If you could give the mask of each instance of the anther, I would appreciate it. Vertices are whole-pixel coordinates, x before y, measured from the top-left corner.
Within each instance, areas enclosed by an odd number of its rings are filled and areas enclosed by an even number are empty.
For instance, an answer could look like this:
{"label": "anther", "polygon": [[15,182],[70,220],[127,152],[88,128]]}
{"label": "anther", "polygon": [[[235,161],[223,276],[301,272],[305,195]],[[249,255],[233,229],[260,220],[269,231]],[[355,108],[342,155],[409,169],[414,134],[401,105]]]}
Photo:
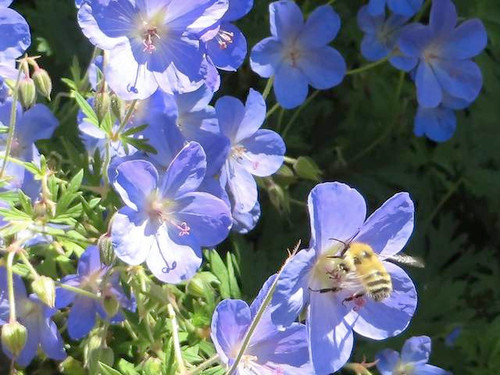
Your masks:
{"label": "anther", "polygon": [[157,32],[157,28],[156,27],[154,28],[150,28],[146,30],[145,34],[145,38],[143,42],[144,47],[143,52],[147,52],[151,54],[156,50],[156,46],[155,46],[153,41],[153,37],[160,39],[160,37]]}
{"label": "anther", "polygon": [[216,35],[216,39],[219,44],[220,49],[226,49],[230,46],[229,45],[233,43],[234,33],[227,31],[223,30],[219,30],[218,34]]}

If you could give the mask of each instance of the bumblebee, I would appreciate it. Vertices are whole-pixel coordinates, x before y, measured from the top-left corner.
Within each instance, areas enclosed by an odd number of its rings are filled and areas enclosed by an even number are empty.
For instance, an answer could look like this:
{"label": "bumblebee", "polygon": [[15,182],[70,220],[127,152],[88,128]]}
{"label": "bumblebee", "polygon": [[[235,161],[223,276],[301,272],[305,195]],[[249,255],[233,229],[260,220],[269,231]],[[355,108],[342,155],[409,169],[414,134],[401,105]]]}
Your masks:
{"label": "bumblebee", "polygon": [[336,267],[328,274],[334,285],[329,288],[320,289],[311,291],[323,293],[330,292],[338,292],[342,290],[348,290],[353,291],[353,295],[343,300],[346,302],[354,300],[365,295],[377,302],[382,301],[390,296],[393,290],[393,286],[391,278],[382,261],[386,259],[419,267],[423,267],[423,263],[418,259],[405,255],[393,255],[388,257],[382,258],[367,244],[359,242],[344,243],[344,248],[339,256],[328,256],[337,260]]}

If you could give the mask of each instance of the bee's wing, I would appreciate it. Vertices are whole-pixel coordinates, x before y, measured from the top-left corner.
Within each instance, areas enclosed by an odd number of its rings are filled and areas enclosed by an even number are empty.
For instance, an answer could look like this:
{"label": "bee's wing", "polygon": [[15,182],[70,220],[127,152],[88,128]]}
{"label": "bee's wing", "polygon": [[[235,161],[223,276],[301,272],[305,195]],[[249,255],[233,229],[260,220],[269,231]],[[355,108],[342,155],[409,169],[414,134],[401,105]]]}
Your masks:
{"label": "bee's wing", "polygon": [[417,257],[414,257],[403,254],[394,254],[384,259],[387,260],[391,260],[400,263],[420,268],[424,268],[424,264],[423,260]]}

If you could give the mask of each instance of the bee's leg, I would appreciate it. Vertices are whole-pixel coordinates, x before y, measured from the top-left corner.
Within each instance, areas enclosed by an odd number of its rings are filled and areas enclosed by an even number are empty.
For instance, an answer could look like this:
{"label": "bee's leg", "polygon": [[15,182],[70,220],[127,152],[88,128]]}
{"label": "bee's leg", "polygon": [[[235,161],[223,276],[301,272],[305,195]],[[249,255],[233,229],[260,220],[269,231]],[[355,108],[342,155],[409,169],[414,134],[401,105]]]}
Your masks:
{"label": "bee's leg", "polygon": [[355,292],[357,293],[353,293],[350,297],[345,298],[342,302],[345,308],[346,307],[345,303],[353,301],[364,296],[366,294],[363,292]]}
{"label": "bee's leg", "polygon": [[324,293],[331,292],[337,292],[341,289],[334,287],[330,287],[332,288],[315,289],[309,288],[308,287],[309,291],[314,292]]}

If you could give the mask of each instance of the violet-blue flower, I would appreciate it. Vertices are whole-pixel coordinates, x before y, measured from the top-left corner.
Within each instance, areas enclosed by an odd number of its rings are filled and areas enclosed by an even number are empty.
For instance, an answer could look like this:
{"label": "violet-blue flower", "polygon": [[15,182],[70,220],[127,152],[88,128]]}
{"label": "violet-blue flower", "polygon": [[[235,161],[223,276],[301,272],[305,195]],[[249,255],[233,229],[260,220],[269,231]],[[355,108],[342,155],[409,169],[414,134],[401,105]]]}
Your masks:
{"label": "violet-blue flower", "polygon": [[257,186],[254,176],[263,177],[270,176],[280,168],[284,160],[284,155],[286,150],[285,145],[280,135],[271,130],[260,129],[265,119],[266,113],[266,105],[261,93],[251,89],[248,95],[245,105],[236,98],[228,96],[223,97],[218,100],[215,107],[219,122],[220,132],[230,140],[231,148],[220,177],[221,184],[228,192],[232,203],[233,211],[240,213],[248,213],[253,210],[258,202],[258,195]]}
{"label": "violet-blue flower", "polygon": [[[36,354],[39,344],[47,357],[60,361],[64,360],[66,357],[63,340],[55,324],[51,319],[57,310],[48,306],[39,300],[37,296],[33,294],[28,297],[24,283],[18,275],[13,275],[15,299],[17,319],[27,330],[27,341],[19,356],[14,359],[19,365],[25,367],[32,361]],[[9,305],[7,287],[7,273],[5,267],[0,267],[0,326],[9,322]],[[3,352],[11,358],[12,354],[3,346]]]}
{"label": "violet-blue flower", "polygon": [[[273,299],[273,322],[285,326],[293,322],[305,306],[309,305],[307,319],[311,359],[317,375],[328,374],[341,368],[350,357],[353,344],[353,331],[372,339],[379,340],[399,334],[407,327],[416,307],[417,297],[414,285],[406,272],[394,264],[384,260],[400,252],[408,240],[413,230],[414,207],[408,193],[398,193],[388,200],[366,220],[366,204],[362,196],[355,190],[344,184],[334,182],[319,184],[311,191],[308,201],[312,235],[309,249],[300,251],[284,266]],[[338,277],[338,257],[345,244],[365,244],[370,247],[382,263],[392,280],[392,291],[388,297],[378,302],[367,296],[361,296],[362,287],[358,277]],[[319,292],[331,288],[338,291]]]}
{"label": "violet-blue flower", "polygon": [[396,14],[404,16],[409,17],[413,16],[421,7],[423,3],[423,0],[370,0],[367,6],[368,12],[373,16],[377,16],[383,14],[385,11],[386,2],[390,10]]}
{"label": "violet-blue flower", "polygon": [[[119,273],[110,273],[110,268],[101,263],[98,246],[89,246],[80,258],[78,263],[77,274],[71,274],[64,277],[61,281],[64,284],[82,289],[98,295],[102,296],[103,300],[107,298],[112,298],[116,299],[121,307],[131,311],[136,311],[135,299],[126,296],[119,282]],[[67,327],[69,336],[73,339],[79,339],[87,335],[94,326],[96,322],[97,313],[102,319],[106,319],[113,323],[123,322],[124,318],[123,312],[119,311],[113,316],[109,316],[104,307],[103,301],[94,299],[87,296],[75,293],[59,286],[56,290],[56,299],[55,304],[58,309],[66,308],[70,303],[72,306],[68,316],[68,322]]]}
{"label": "violet-blue flower", "polygon": [[207,193],[196,192],[206,173],[206,157],[199,143],[190,142],[177,154],[164,174],[160,175],[152,163],[142,160],[132,160],[121,163],[111,177],[114,188],[120,195],[126,206],[118,211],[112,222],[111,235],[113,246],[118,257],[128,264],[137,265],[146,261],[149,268],[158,279],[165,282],[178,283],[191,277],[201,265],[201,246],[209,247],[217,245],[227,237],[231,224],[231,217],[229,209],[223,201]]}
{"label": "violet-blue flower", "polygon": [[[249,374],[269,375],[273,374],[294,375],[307,375],[312,373],[309,362],[309,355],[307,345],[307,336],[305,324],[294,323],[282,331],[272,323],[268,308],[260,320],[252,336],[247,350],[243,356],[237,368],[236,374],[244,375]],[[242,300],[227,299],[220,302],[216,308],[212,319],[211,330],[211,336],[221,361],[228,367],[233,364],[248,330],[275,279],[273,274],[267,281],[250,307]]]}
{"label": "violet-blue flower", "polygon": [[159,87],[168,93],[193,91],[201,85],[209,73],[208,63],[205,59],[200,40],[200,33],[218,22],[228,8],[227,0],[171,0],[167,1],[153,0],[112,0],[108,1],[96,0],[86,0],[81,4],[78,14],[78,21],[84,33],[94,45],[109,52],[109,60],[104,69],[104,73],[111,88],[123,99],[145,99],[154,93]]}
{"label": "violet-blue flower", "polygon": [[235,71],[242,65],[247,53],[247,44],[246,39],[242,32],[232,22],[244,17],[253,8],[253,0],[229,0],[229,6],[228,10],[221,19],[220,23],[206,33],[204,37],[209,39],[206,43],[206,51],[209,58],[217,68],[229,71]]}
{"label": "violet-blue flower", "polygon": [[271,3],[269,7],[270,12],[271,36],[259,42],[252,50],[250,59],[252,70],[264,78],[274,77],[274,90],[278,103],[285,108],[293,108],[303,103],[307,97],[309,85],[317,89],[328,89],[341,83],[346,71],[345,61],[338,51],[328,45],[336,36],[340,28],[340,18],[331,6],[320,6],[310,14],[306,22],[298,5],[290,0],[284,0]]}
{"label": "violet-blue flower", "polygon": [[[393,14],[386,18],[384,12],[375,16],[370,14],[368,6],[363,6],[359,11],[357,17],[358,25],[365,34],[361,43],[361,53],[368,61],[375,61],[384,58],[395,51],[396,44],[403,27],[409,19],[408,17]],[[394,56],[389,59],[392,64],[392,60],[398,57]]]}
{"label": "violet-blue flower", "polygon": [[[16,126],[10,155],[15,158],[22,161],[39,163],[40,155],[35,143],[37,140],[50,138],[58,125],[58,121],[46,105],[37,104],[23,113],[21,106],[17,102],[17,106]],[[9,161],[5,172],[9,179],[8,184],[3,188],[10,189],[16,189],[21,188],[27,194],[35,200],[39,189],[39,183],[35,181],[32,174],[26,171],[25,167]],[[10,122],[10,114],[12,106],[12,99],[8,98],[5,102],[0,103],[0,125],[9,126]],[[7,134],[0,134],[0,155],[4,155],[7,139]]]}
{"label": "violet-blue flower", "polygon": [[0,1],[0,35],[3,35],[0,39],[0,77],[15,79],[17,78],[17,72],[15,68],[15,60],[22,55],[31,44],[31,36],[29,26],[24,18],[19,13],[12,9],[8,8],[12,1],[6,0]]}
{"label": "violet-blue flower", "polygon": [[396,351],[390,349],[386,349],[380,352],[376,356],[377,361],[376,365],[381,375],[396,375],[400,374],[413,375],[446,375],[450,373],[438,367],[428,364],[431,348],[431,339],[426,336],[415,336],[405,341],[404,345],[400,354]]}
{"label": "violet-blue flower", "polygon": [[402,32],[398,42],[399,50],[408,58],[407,62],[398,68],[408,71],[416,67],[415,80],[419,105],[426,108],[435,108],[442,102],[445,95],[471,102],[475,100],[482,88],[482,76],[479,67],[471,59],[482,51],[487,43],[487,34],[481,21],[477,19],[468,20],[457,25],[457,11],[451,0],[433,0],[430,15],[429,26],[418,23],[407,26]]}

